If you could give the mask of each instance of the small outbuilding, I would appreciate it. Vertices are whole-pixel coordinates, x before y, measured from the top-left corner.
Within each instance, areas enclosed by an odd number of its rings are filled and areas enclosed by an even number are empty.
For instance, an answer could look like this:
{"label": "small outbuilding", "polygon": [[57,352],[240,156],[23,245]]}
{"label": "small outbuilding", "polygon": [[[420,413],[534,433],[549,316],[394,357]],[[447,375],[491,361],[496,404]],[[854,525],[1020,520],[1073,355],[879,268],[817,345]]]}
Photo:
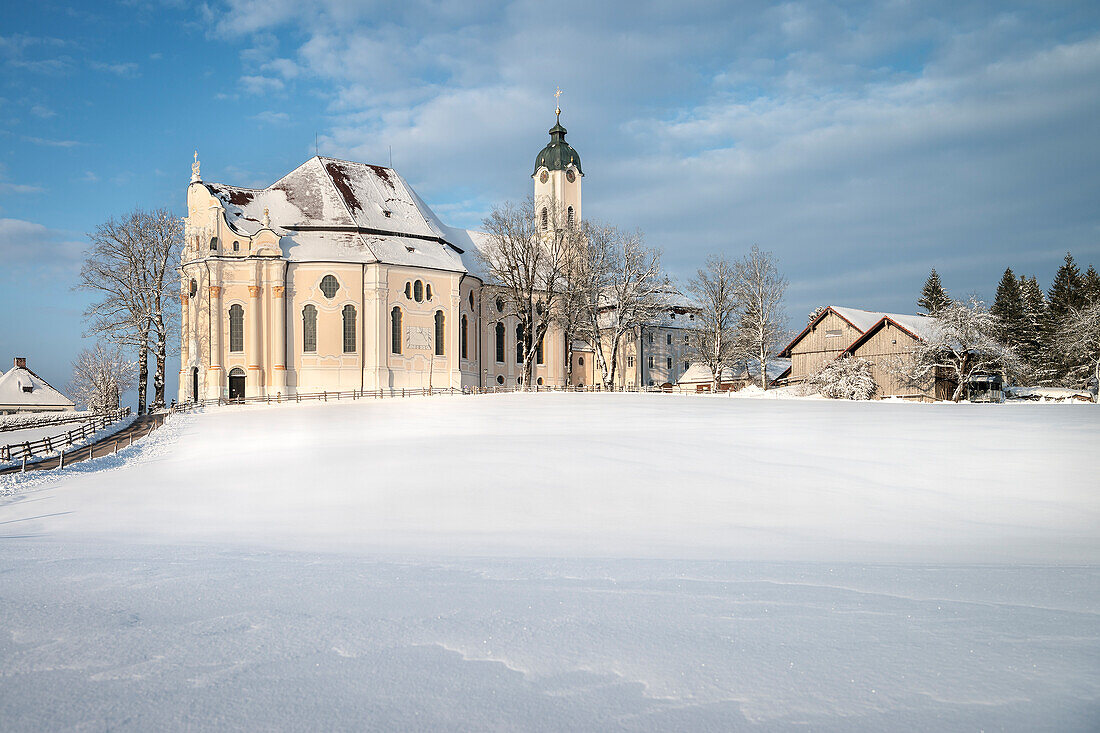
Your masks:
{"label": "small outbuilding", "polygon": [[74,403],[50,385],[41,377],[27,367],[26,357],[16,357],[12,368],[0,377],[0,414],[9,414],[25,412],[75,411]]}

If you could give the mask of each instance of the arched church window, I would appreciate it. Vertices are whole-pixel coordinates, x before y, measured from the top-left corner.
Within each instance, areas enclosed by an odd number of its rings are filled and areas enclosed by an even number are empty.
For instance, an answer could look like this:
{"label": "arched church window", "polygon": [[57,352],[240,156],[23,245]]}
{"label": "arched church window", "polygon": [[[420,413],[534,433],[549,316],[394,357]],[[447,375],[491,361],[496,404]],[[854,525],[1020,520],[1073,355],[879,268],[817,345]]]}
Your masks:
{"label": "arched church window", "polygon": [[584,358],[585,357],[581,356],[579,357],[578,358],[578,362],[579,366],[584,366]]}
{"label": "arched church window", "polygon": [[210,251],[217,251],[218,247],[218,237],[212,237],[210,241]]}
{"label": "arched church window", "polygon": [[330,299],[334,298],[339,288],[339,284],[336,278],[332,275],[327,275],[322,279],[320,287],[326,298]]}
{"label": "arched church window", "polygon": [[398,306],[394,306],[391,312],[391,352],[395,354],[402,354],[402,311]]}
{"label": "arched church window", "polygon": [[413,299],[418,303],[423,301],[423,282],[419,280],[414,282],[413,293]]}
{"label": "arched church window", "polygon": [[357,344],[356,317],[356,310],[353,305],[347,304],[342,308],[343,323],[343,353],[355,353]]}
{"label": "arched church window", "polygon": [[524,328],[522,323],[516,325],[516,363],[522,363],[525,350]]}
{"label": "arched church window", "polygon": [[435,355],[440,356],[444,355],[445,335],[445,316],[443,310],[439,310],[435,312],[434,321],[435,328],[434,351]]}
{"label": "arched church window", "polygon": [[496,363],[502,363],[505,361],[505,328],[503,323],[498,322],[495,327]]}
{"label": "arched church window", "polygon": [[189,287],[189,297],[194,298],[197,294],[197,283],[195,279],[191,279]]}
{"label": "arched church window", "polygon": [[317,310],[315,306],[311,304],[304,305],[302,313],[303,325],[303,352],[310,353],[315,353],[317,350]]}
{"label": "arched church window", "polygon": [[460,355],[462,359],[468,359],[468,348],[467,344],[468,340],[468,321],[467,316],[463,314],[460,320]]}
{"label": "arched church window", "polygon": [[234,241],[232,247],[233,252],[239,252],[240,250],[240,246],[239,241]]}
{"label": "arched church window", "polygon": [[244,311],[242,306],[238,304],[233,304],[229,310],[229,350],[234,353],[243,351],[244,345]]}
{"label": "arched church window", "polygon": [[536,313],[540,316],[544,314],[545,309],[543,304],[541,300],[536,303]]}
{"label": "arched church window", "polygon": [[431,301],[433,297],[433,291],[431,283],[425,283],[426,300]]}
{"label": "arched church window", "polygon": [[498,312],[503,312],[504,308],[504,301],[502,297],[497,297],[495,304]]}
{"label": "arched church window", "polygon": [[405,296],[408,300],[412,298],[412,285],[411,280],[410,282],[406,282],[405,289],[404,288]]}
{"label": "arched church window", "polygon": [[469,305],[472,311],[473,308],[474,310],[474,295],[472,291],[469,294]]}
{"label": "arched church window", "polygon": [[567,210],[567,223],[569,227],[574,226],[575,222],[575,217],[574,208],[570,205]]}
{"label": "arched church window", "polygon": [[540,336],[536,346],[536,362],[541,365],[545,363],[544,360],[544,336]]}
{"label": "arched church window", "polygon": [[666,334],[666,344],[671,346],[672,342],[672,335],[673,334],[670,333]]}
{"label": "arched church window", "polygon": [[547,230],[549,227],[548,215],[548,211],[546,208],[542,208],[540,216],[541,226],[542,230]]}
{"label": "arched church window", "polygon": [[543,385],[543,379],[542,377],[538,377],[537,382],[538,385]]}

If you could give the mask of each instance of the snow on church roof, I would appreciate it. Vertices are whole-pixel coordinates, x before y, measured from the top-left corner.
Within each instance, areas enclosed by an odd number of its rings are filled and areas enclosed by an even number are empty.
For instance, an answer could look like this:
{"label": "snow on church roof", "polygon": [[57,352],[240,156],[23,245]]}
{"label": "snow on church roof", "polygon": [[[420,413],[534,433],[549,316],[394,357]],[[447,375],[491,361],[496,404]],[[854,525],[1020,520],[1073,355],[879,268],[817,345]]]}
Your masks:
{"label": "snow on church roof", "polygon": [[73,402],[51,386],[42,378],[25,366],[25,360],[16,359],[15,364],[8,372],[0,376],[0,405],[14,405],[32,407],[75,407]]}
{"label": "snow on church roof", "polygon": [[273,230],[281,235],[280,245],[285,256],[292,261],[326,261],[377,262],[468,272],[478,233],[446,226],[393,168],[316,156],[262,190],[211,183],[203,184],[225,207],[226,219],[234,229],[250,236],[262,229],[263,213],[267,208]]}

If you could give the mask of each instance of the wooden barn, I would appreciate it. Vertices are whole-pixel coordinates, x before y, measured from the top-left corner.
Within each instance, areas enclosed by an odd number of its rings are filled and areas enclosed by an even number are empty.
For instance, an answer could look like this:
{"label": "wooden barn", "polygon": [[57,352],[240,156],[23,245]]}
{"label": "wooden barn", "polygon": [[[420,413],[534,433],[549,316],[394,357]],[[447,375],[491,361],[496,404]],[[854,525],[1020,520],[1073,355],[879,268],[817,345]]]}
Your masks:
{"label": "wooden barn", "polygon": [[813,376],[843,352],[847,347],[888,314],[838,306],[826,306],[812,319],[805,328],[778,356],[791,359],[790,369],[779,377],[789,383],[803,382]]}
{"label": "wooden barn", "polygon": [[897,375],[896,368],[913,350],[918,343],[928,337],[937,320],[927,316],[886,314],[840,353],[842,357],[861,358],[871,363],[873,377],[879,388],[878,397],[895,397],[924,401],[950,400],[957,384],[946,372],[938,370],[934,379],[930,378],[926,384],[918,385],[909,384]]}

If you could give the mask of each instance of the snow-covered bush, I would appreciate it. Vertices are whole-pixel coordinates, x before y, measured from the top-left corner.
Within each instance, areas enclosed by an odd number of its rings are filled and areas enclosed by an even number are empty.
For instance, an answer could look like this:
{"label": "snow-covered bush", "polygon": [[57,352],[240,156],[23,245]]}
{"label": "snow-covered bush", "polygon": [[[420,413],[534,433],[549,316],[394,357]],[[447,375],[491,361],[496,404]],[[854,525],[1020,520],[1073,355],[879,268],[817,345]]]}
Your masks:
{"label": "snow-covered bush", "polygon": [[857,358],[840,358],[829,363],[809,381],[811,387],[826,397],[836,399],[869,400],[876,394],[878,387],[872,375],[871,362]]}

